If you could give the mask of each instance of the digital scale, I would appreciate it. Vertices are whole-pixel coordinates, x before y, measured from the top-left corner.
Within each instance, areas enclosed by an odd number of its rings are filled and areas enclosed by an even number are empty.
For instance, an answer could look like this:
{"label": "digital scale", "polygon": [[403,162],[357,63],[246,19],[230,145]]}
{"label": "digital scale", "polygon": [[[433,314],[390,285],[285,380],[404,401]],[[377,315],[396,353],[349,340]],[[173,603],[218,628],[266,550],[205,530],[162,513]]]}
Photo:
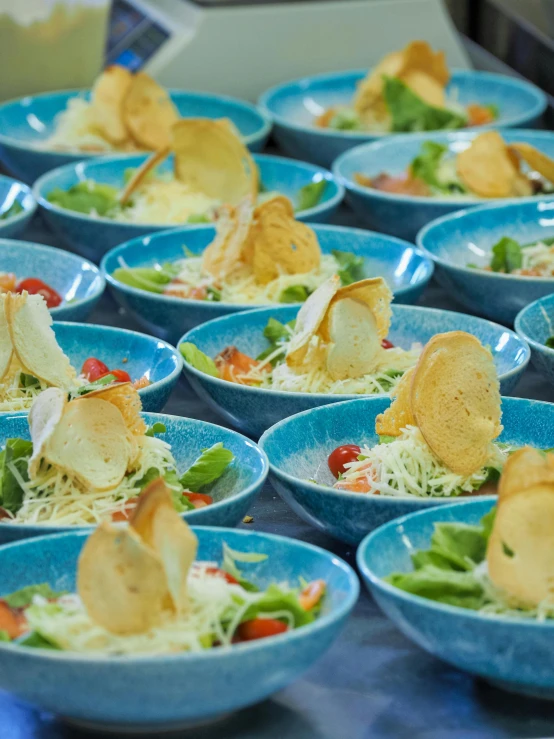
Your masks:
{"label": "digital scale", "polygon": [[441,0],[286,0],[282,1],[254,0],[250,3],[238,0],[113,0],[105,63],[123,64],[132,70],[144,69],[166,87],[175,87],[220,93],[255,100],[262,91],[275,84],[306,75],[371,66],[386,54],[416,39],[426,40],[435,49],[444,49],[450,67],[467,68],[471,66],[465,49]]}

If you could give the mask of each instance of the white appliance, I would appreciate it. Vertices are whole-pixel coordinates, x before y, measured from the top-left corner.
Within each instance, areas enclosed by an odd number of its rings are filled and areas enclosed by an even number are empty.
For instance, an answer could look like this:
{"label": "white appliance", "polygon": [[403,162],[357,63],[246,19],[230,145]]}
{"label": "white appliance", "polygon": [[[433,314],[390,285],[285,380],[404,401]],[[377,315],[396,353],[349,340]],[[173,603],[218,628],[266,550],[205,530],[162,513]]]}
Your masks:
{"label": "white appliance", "polygon": [[249,4],[238,0],[114,0],[107,50],[107,63],[123,64],[134,70],[143,68],[165,86],[217,92],[253,100],[265,89],[280,82],[315,73],[371,66],[385,54],[415,39],[427,40],[434,49],[445,49],[450,67],[471,67],[465,50],[441,0],[285,0],[281,2],[256,0]]}

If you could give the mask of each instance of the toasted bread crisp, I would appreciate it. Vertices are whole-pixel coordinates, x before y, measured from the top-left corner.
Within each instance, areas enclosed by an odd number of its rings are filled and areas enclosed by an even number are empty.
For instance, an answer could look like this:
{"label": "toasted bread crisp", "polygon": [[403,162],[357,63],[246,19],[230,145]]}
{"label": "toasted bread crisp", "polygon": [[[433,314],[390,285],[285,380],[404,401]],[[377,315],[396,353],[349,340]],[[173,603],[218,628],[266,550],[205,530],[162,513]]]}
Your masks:
{"label": "toasted bread crisp", "polygon": [[381,436],[400,436],[403,430],[409,425],[415,425],[415,420],[412,412],[411,403],[411,386],[415,368],[413,367],[404,373],[396,386],[394,393],[394,400],[389,407],[384,412],[376,417],[376,422],[375,429],[377,434]]}
{"label": "toasted bread crisp", "polygon": [[8,375],[13,356],[14,356],[12,341],[10,335],[5,310],[5,300],[6,294],[0,295],[0,383]]}
{"label": "toasted bread crisp", "polygon": [[124,144],[129,138],[129,133],[123,118],[123,102],[132,84],[133,77],[126,67],[113,65],[106,68],[96,81],[92,89],[91,99],[92,109],[94,113],[96,127],[100,130],[101,134],[111,143],[116,146]]}
{"label": "toasted bread crisp", "polygon": [[248,195],[254,201],[258,193],[258,171],[250,153],[227,120],[216,120],[197,118],[181,119],[172,128],[172,148],[174,152],[175,178],[190,186],[192,190],[201,192],[212,198],[216,198],[229,205],[236,206]]}
{"label": "toasted bread crisp", "polygon": [[500,588],[515,606],[533,607],[548,599],[552,599],[554,583],[554,548],[552,544],[552,532],[554,528],[554,454],[544,455],[534,449],[527,447],[518,451],[508,459],[500,480],[497,511],[487,550],[488,573],[493,583]]}
{"label": "toasted bread crisp", "polygon": [[169,156],[170,150],[166,147],[155,152],[143,162],[141,166],[137,168],[130,179],[125,186],[119,197],[119,203],[124,206],[130,199],[133,193],[139,188],[154,169]]}
{"label": "toasted bread crisp", "polygon": [[87,400],[93,398],[100,399],[108,402],[115,406],[120,412],[127,428],[134,436],[143,436],[147,429],[146,425],[140,414],[142,410],[142,403],[137,390],[130,382],[118,383],[109,385],[84,395],[83,399]]}
{"label": "toasted bread crisp", "polygon": [[484,348],[474,336],[460,331],[435,335],[426,345],[415,368],[411,389],[411,405],[414,418],[426,442],[435,455],[452,471],[461,475],[469,476],[481,468],[489,458],[491,444],[502,431],[499,383],[496,370],[490,351]]}
{"label": "toasted bread crisp", "polygon": [[531,169],[536,171],[552,184],[554,184],[554,160],[528,143],[522,142],[515,142],[509,145],[511,149],[516,151],[519,156],[528,164]]}
{"label": "toasted bread crisp", "polygon": [[514,162],[505,143],[500,134],[495,131],[488,131],[477,136],[468,148],[458,154],[456,161],[458,175],[467,188],[477,195],[484,198],[501,198],[513,195],[518,177],[519,169]]}
{"label": "toasted bread crisp", "polygon": [[214,240],[204,251],[202,257],[202,269],[219,279],[224,279],[243,265],[245,243],[247,242],[253,216],[253,206],[251,196],[246,196],[237,207],[223,206],[220,210],[218,219],[216,223],[216,236]]}
{"label": "toasted bread crisp", "polygon": [[143,633],[156,626],[166,619],[180,615],[188,609],[187,580],[188,572],[195,559],[198,545],[196,537],[174,508],[169,490],[162,479],[153,481],[143,492],[127,529],[118,529],[105,522],[90,536],[82,550],[78,567],[78,592],[89,615],[95,622],[112,633],[121,634],[134,634]]}
{"label": "toasted bread crisp", "polygon": [[30,295],[24,292],[20,294],[9,293],[5,296],[4,305],[8,329],[14,351],[21,366],[25,372],[55,387],[69,388],[72,384],[76,374],[68,358],[59,346],[52,328],[52,319],[44,300],[40,295]]}
{"label": "toasted bread crisp", "polygon": [[33,449],[32,455],[29,461],[29,475],[31,479],[36,477],[45,448],[62,416],[68,402],[67,392],[58,388],[48,388],[37,397],[30,410],[28,419]]}
{"label": "toasted bread crisp", "polygon": [[142,148],[153,151],[168,148],[171,142],[171,128],[179,119],[179,114],[167,91],[144,72],[139,72],[133,76],[126,95],[123,100],[123,116],[124,122],[134,141]]}
{"label": "toasted bread crisp", "polygon": [[402,75],[401,80],[420,98],[429,105],[440,108],[444,108],[446,104],[446,94],[444,86],[442,84],[425,72],[416,69],[408,71]]}

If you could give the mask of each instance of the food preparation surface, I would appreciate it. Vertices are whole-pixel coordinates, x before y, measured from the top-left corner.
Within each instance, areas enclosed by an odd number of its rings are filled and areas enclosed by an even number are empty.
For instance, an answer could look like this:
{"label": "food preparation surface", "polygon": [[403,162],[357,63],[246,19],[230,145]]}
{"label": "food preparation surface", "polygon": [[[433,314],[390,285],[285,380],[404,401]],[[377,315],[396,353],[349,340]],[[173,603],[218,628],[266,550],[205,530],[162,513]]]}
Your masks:
{"label": "food preparation surface", "polygon": [[[554,736],[554,704],[509,695],[438,661],[408,641],[382,613],[363,589],[359,602],[342,635],[322,660],[299,681],[264,702],[211,725],[165,735],[181,739],[381,739],[527,739]],[[355,549],[332,539],[304,523],[287,507],[267,484],[250,513],[254,522],[241,526],[303,540],[326,548],[354,565]],[[13,700],[8,694],[0,692],[0,739],[84,739],[99,735],[71,727],[60,720]],[[165,410],[170,413],[226,425],[195,396],[182,378]],[[90,318],[90,322],[140,330],[129,317],[120,312],[107,292]],[[519,396],[554,402],[554,390],[530,366],[515,392]],[[463,310],[441,289],[432,283],[419,304],[453,310]],[[36,219],[21,238],[55,245],[54,239]],[[358,225],[344,208],[335,222],[353,226]],[[161,736],[157,733],[139,735],[145,737]],[[210,686],[198,686],[205,691]]]}

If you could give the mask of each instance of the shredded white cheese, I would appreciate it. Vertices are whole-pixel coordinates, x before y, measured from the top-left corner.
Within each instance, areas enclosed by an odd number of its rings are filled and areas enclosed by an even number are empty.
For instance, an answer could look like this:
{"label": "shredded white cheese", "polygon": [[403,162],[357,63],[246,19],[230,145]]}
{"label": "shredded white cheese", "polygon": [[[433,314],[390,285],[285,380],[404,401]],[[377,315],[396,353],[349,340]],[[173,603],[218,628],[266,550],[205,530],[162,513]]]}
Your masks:
{"label": "shredded white cheese", "polygon": [[[69,99],[66,109],[57,115],[55,122],[55,128],[53,134],[47,139],[39,144],[42,149],[53,149],[61,151],[82,151],[101,152],[120,151],[122,147],[116,147],[105,138],[97,127],[91,104],[83,98],[77,96]],[[124,150],[131,151],[138,151],[135,147],[127,145]]]}

